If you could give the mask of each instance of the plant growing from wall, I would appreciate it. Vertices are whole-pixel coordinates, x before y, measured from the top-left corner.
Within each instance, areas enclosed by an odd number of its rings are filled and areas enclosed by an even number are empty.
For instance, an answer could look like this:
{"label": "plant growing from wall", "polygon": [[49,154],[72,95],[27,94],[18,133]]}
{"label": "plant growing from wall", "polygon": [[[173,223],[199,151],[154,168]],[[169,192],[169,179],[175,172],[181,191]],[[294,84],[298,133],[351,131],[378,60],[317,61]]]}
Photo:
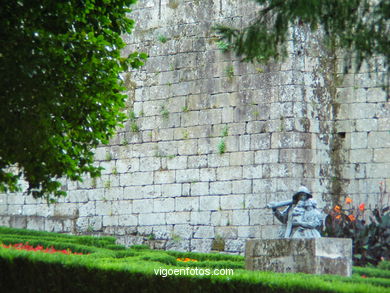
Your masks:
{"label": "plant growing from wall", "polygon": [[130,128],[131,132],[134,132],[135,133],[140,131],[138,126],[136,122],[134,120],[132,123],[131,121]]}
{"label": "plant growing from wall", "polygon": [[112,156],[111,152],[109,151],[106,152],[105,160],[107,161],[111,161],[113,157]]}
{"label": "plant growing from wall", "polygon": [[111,188],[111,182],[112,181],[109,180],[105,181],[104,186],[104,188],[109,189]]}
{"label": "plant growing from wall", "polygon": [[221,140],[218,145],[217,147],[218,149],[218,153],[221,155],[225,153],[226,149],[226,144],[224,139],[221,139]]}
{"label": "plant growing from wall", "polygon": [[121,142],[122,145],[128,145],[129,143],[129,141],[125,138],[123,138],[123,140]]}
{"label": "plant growing from wall", "polygon": [[220,40],[216,42],[216,45],[218,49],[225,53],[226,52],[230,50],[231,49],[231,45],[229,43],[222,40]]}
{"label": "plant growing from wall", "polygon": [[165,43],[169,40],[168,39],[166,36],[162,35],[161,34],[158,38],[158,39],[161,43]]}
{"label": "plant growing from wall", "polygon": [[130,68],[137,68],[142,65],[147,56],[143,53],[134,52],[126,56],[122,56],[125,43],[121,36],[131,32],[135,22],[128,17],[129,8],[136,0],[95,1],[91,0],[79,1],[70,0],[54,1],[7,0],[2,2],[0,13],[0,134],[0,192],[12,192],[22,190],[17,181],[23,177],[28,186],[26,193],[36,198],[43,197],[49,201],[66,194],[58,178],[64,177],[73,181],[81,181],[84,174],[95,177],[100,175],[101,169],[94,164],[94,155],[92,150],[101,144],[106,144],[127,117],[123,112],[127,96],[123,94],[125,88],[119,78],[120,74]]}
{"label": "plant growing from wall", "polygon": [[130,124],[130,128],[131,132],[139,132],[139,128],[136,122],[137,120],[137,118],[134,111],[130,111],[129,116]]}
{"label": "plant growing from wall", "polygon": [[226,65],[225,72],[225,73],[231,83],[233,81],[234,73],[234,69],[233,65],[228,65],[227,67]]}
{"label": "plant growing from wall", "polygon": [[221,137],[222,137],[217,147],[219,155],[220,154],[224,154],[226,150],[226,146],[225,139],[224,139],[228,134],[228,127],[227,125],[222,129],[221,133]]}
{"label": "plant growing from wall", "polygon": [[161,108],[161,114],[164,119],[168,119],[169,117],[169,111],[167,110],[165,105],[164,104]]}
{"label": "plant growing from wall", "polygon": [[189,133],[187,129],[185,130],[183,130],[183,139],[188,139],[189,137]]}

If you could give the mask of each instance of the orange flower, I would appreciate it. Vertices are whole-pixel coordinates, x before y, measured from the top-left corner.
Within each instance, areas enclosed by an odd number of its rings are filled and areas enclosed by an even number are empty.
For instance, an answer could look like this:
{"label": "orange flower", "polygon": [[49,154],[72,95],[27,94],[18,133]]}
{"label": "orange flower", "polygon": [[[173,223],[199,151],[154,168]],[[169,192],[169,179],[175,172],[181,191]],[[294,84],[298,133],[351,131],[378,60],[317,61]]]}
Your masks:
{"label": "orange flower", "polygon": [[359,210],[363,212],[365,208],[365,204],[363,203],[359,205]]}
{"label": "orange flower", "polygon": [[336,219],[340,220],[338,219],[341,219],[341,215],[338,215],[337,214]]}
{"label": "orange flower", "polygon": [[179,261],[184,262],[194,261],[192,262],[197,262],[197,260],[196,259],[184,258],[178,258],[175,260]]}
{"label": "orange flower", "polygon": [[352,214],[347,217],[352,221],[355,221],[356,219],[354,215]]}
{"label": "orange flower", "polygon": [[336,211],[338,213],[342,212],[341,211],[341,207],[337,205],[334,207],[334,211]]}
{"label": "orange flower", "polygon": [[347,204],[351,204],[352,203],[352,199],[348,197],[345,199],[345,203]]}

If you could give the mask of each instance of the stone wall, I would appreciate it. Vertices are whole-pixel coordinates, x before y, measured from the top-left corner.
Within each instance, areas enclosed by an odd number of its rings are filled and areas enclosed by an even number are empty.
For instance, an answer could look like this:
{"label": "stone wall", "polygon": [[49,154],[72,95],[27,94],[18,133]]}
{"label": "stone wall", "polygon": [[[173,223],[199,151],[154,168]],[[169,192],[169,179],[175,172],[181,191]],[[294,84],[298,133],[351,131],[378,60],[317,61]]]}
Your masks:
{"label": "stone wall", "polygon": [[0,200],[0,225],[70,233],[95,234],[112,234],[118,237],[120,243],[128,245],[146,243],[157,248],[197,251],[219,250],[231,253],[243,253],[246,238],[274,238],[279,225],[265,205],[272,200],[287,200],[302,183],[307,186],[322,207],[348,194],[358,201],[377,203],[379,194],[378,182],[390,177],[389,104],[383,91],[367,73],[345,76],[343,84],[334,69],[339,62],[321,46],[320,36],[311,34],[304,26],[292,29],[289,44],[290,55],[284,62],[265,65],[243,63],[229,51],[223,52],[218,46],[213,26],[218,23],[242,26],[250,20],[257,7],[253,1],[222,0],[218,1],[151,0],[139,2],[131,15],[138,23],[132,35],[123,37],[127,44],[125,53],[135,49],[149,53],[150,57],[143,68],[123,75],[128,92],[128,121],[112,140],[109,146],[101,146],[96,149],[96,163],[105,168],[100,179],[85,178],[83,183],[63,182],[69,195],[51,206],[20,194],[1,195]]}

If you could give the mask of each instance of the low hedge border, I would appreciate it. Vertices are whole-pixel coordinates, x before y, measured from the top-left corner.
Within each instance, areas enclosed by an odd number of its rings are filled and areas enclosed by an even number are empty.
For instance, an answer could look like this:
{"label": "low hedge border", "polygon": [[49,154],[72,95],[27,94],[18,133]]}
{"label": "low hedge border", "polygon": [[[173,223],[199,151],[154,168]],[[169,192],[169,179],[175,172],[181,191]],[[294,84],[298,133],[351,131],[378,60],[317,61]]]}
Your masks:
{"label": "low hedge border", "polygon": [[[101,262],[92,255],[79,256],[73,255],[49,254],[0,248],[0,271],[4,273],[0,274],[0,292],[7,292],[144,292],[256,292],[358,292],[388,292],[388,288],[375,286],[368,283],[348,283],[334,278],[330,281],[325,280],[318,276],[299,274],[277,274],[266,272],[252,272],[241,270],[236,270],[234,276],[177,276],[164,278],[155,274],[156,264],[147,262],[131,263],[120,262],[116,263],[108,262]],[[168,269],[178,268],[173,266],[159,266]]]}
{"label": "low hedge border", "polygon": [[[165,292],[281,292],[389,292],[390,284],[390,271],[386,270],[388,263],[384,262],[377,268],[365,268],[353,267],[354,276],[350,278],[329,275],[319,276],[300,274],[278,274],[267,272],[253,272],[244,270],[244,256],[230,255],[211,253],[202,253],[152,250],[144,246],[135,246],[129,249],[116,245],[113,237],[76,236],[64,234],[0,227],[0,242],[5,244],[28,243],[33,246],[53,247],[59,250],[69,249],[73,252],[91,253],[87,255],[65,255],[57,253],[51,254],[12,249],[0,248],[0,292],[127,292],[131,291],[142,292],[160,291]],[[164,278],[155,274],[155,269],[180,269],[184,267],[195,268],[229,268],[234,269],[234,276],[177,276]],[[198,261],[179,262],[176,258],[188,258]]]}

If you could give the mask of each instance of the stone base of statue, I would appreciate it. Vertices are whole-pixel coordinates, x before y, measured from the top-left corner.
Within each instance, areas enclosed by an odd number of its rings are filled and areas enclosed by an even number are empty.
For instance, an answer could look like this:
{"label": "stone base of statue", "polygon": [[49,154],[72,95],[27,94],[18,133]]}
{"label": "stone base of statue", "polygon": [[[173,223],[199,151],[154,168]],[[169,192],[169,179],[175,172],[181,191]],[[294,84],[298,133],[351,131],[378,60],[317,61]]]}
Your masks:
{"label": "stone base of statue", "polygon": [[352,240],[343,238],[324,238],[302,239],[293,239],[258,239],[246,241],[245,253],[246,269],[251,270],[271,271],[275,272],[288,273],[328,274],[333,274],[345,276],[351,276],[352,272]]}

